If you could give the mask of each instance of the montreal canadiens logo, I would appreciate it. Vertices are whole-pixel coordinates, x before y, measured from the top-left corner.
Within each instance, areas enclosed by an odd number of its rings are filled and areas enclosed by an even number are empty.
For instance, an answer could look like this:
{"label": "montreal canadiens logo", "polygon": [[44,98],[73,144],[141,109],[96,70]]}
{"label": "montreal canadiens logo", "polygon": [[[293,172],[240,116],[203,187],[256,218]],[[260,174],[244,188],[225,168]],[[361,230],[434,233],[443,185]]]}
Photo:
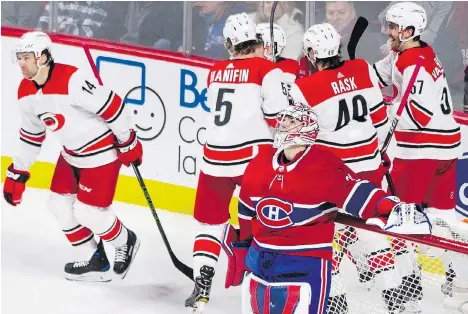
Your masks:
{"label": "montreal canadiens logo", "polygon": [[60,130],[64,125],[65,123],[65,117],[61,114],[56,114],[47,112],[42,114],[38,116],[42,121],[47,129],[53,132]]}
{"label": "montreal canadiens logo", "polygon": [[280,229],[285,228],[292,225],[293,223],[289,216],[293,211],[293,204],[283,200],[275,198],[262,198],[257,204],[256,209],[258,218],[261,223],[267,227],[275,229]]}
{"label": "montreal canadiens logo", "polygon": [[463,205],[468,206],[468,183],[465,183],[461,185],[459,191],[459,197],[460,201]]}

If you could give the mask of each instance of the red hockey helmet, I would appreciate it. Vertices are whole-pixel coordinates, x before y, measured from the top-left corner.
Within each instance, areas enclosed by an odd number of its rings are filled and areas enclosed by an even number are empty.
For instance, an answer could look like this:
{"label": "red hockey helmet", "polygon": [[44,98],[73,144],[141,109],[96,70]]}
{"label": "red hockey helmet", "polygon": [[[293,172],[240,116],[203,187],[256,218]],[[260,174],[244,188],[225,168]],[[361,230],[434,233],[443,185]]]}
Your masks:
{"label": "red hockey helmet", "polygon": [[277,122],[275,130],[274,148],[283,148],[295,145],[310,145],[314,143],[319,132],[318,117],[311,107],[301,103],[296,102],[276,115]]}

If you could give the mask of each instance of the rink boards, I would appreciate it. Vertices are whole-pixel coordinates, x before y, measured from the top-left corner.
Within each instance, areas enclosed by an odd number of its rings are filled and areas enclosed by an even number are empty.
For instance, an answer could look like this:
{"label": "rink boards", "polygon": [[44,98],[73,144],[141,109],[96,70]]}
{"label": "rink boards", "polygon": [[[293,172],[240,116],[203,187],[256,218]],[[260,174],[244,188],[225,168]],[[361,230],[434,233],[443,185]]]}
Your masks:
{"label": "rink boards", "polygon": [[[206,80],[209,67],[212,61],[199,58],[188,58],[175,54],[162,52],[156,53],[149,49],[96,41],[87,42],[104,83],[127,100],[126,110],[130,113],[144,147],[143,164],[140,169],[156,207],[183,214],[192,214],[195,197],[195,190],[205,136],[204,122],[209,110],[206,106]],[[10,52],[22,32],[11,28],[2,27],[2,118],[2,182],[5,177],[5,170],[11,162],[11,157],[15,152],[19,139],[17,133],[20,127],[20,114],[18,108],[16,91],[22,77],[17,65],[13,63]],[[48,189],[51,181],[55,163],[61,148],[55,135],[49,132],[37,161],[31,169],[31,179],[27,186]],[[68,63],[92,72],[82,48],[82,41],[66,35],[52,35],[52,40],[60,44],[54,44],[52,53],[56,62]],[[147,205],[143,195],[131,168],[122,168],[116,194],[116,200],[132,204]],[[468,152],[468,117],[460,115],[458,119],[463,123],[462,128],[464,152]],[[236,201],[231,202],[231,216],[236,222]]]}

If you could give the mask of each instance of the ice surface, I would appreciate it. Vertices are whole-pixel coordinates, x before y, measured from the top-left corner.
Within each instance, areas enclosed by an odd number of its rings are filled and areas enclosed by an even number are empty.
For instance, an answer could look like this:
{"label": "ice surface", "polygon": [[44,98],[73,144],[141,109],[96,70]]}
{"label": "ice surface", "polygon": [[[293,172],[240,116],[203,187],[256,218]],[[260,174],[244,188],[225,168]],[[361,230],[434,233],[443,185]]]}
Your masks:
{"label": "ice surface", "polygon": [[[15,208],[10,206],[2,199],[2,248],[2,269],[1,310],[3,314],[41,313],[54,314],[169,314],[190,313],[190,310],[184,307],[184,301],[192,293],[193,285],[191,281],[175,269],[166,250],[154,221],[148,208],[116,202],[113,206],[116,213],[126,225],[137,233],[141,240],[141,245],[136,259],[124,280],[116,279],[108,283],[85,283],[68,281],[62,276],[65,263],[83,258],[82,252],[70,246],[51,213],[47,209],[48,191],[28,188],[23,197],[23,203]],[[191,266],[192,243],[195,233],[195,223],[192,217],[161,211],[157,211],[176,255],[185,263]],[[241,302],[240,289],[224,290],[224,276],[226,269],[226,257],[222,256],[212,292],[212,299],[206,307],[205,314],[240,314]],[[113,249],[106,245],[110,260],[113,260]]]}
{"label": "ice surface", "polygon": [[[48,191],[28,188],[23,197],[23,203],[14,209],[2,200],[2,229],[1,310],[3,314],[41,313],[54,314],[169,314],[190,313],[190,309],[184,308],[184,301],[192,291],[192,282],[174,268],[167,253],[155,223],[148,208],[117,202],[112,206],[125,225],[135,231],[142,241],[139,252],[125,280],[115,279],[109,283],[85,283],[68,281],[62,276],[65,263],[76,260],[85,259],[82,252],[70,246],[51,213],[47,209]],[[161,211],[157,211],[175,253],[182,261],[191,266],[192,243],[195,233],[196,225],[192,217]],[[212,292],[212,299],[206,307],[205,314],[239,314],[241,307],[240,288],[224,290],[224,276],[226,269],[226,256],[222,254]],[[341,269],[355,286],[348,290],[351,313],[384,313],[382,302],[377,291],[363,291],[357,282],[354,267],[346,260]],[[424,289],[423,314],[450,313],[442,309],[442,298],[438,284]],[[113,249],[106,245],[110,260],[113,260]],[[366,307],[362,308],[362,302],[367,303]]]}

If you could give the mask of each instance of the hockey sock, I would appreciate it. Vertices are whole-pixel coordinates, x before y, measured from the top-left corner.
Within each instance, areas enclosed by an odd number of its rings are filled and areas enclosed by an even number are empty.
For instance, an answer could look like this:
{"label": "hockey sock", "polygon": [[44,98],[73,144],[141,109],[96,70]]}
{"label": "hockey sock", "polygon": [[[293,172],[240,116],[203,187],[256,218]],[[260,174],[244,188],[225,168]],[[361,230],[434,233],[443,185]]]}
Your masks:
{"label": "hockey sock", "polygon": [[91,254],[97,249],[97,244],[94,238],[93,232],[88,228],[80,224],[75,217],[73,209],[73,204],[77,196],[73,194],[59,194],[52,191],[48,204],[50,210],[55,217],[58,224],[64,233],[68,240],[73,246],[83,248],[88,256]]}
{"label": "hockey sock", "polygon": [[115,247],[121,247],[127,243],[128,231],[115,214],[110,208],[103,208],[89,205],[77,200],[74,205],[75,211],[75,215],[78,221],[87,226],[104,241],[109,243]]}
{"label": "hockey sock", "polygon": [[215,268],[220,254],[221,248],[221,242],[220,240],[222,236],[223,228],[225,224],[219,225],[213,225],[201,224],[201,229],[197,234],[195,238],[193,250],[194,274],[194,279],[200,276],[200,269],[204,266],[209,266]]}

